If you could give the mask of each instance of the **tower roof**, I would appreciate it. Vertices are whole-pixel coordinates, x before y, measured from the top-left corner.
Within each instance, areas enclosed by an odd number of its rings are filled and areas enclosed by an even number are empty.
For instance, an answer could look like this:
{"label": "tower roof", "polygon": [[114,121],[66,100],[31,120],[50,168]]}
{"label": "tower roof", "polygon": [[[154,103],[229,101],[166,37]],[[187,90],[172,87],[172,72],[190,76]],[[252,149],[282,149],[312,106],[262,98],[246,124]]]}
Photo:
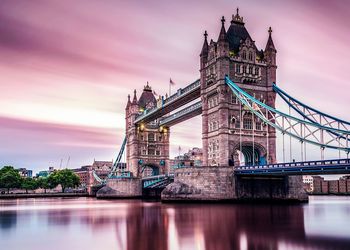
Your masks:
{"label": "tower roof", "polygon": [[229,44],[229,48],[234,51],[237,52],[242,41],[247,40],[245,39],[250,38],[252,40],[247,30],[244,25],[243,19],[244,18],[239,15],[239,10],[237,7],[237,11],[236,15],[233,15],[232,18],[231,24],[228,30],[227,31],[227,37]]}
{"label": "tower roof", "polygon": [[225,27],[224,22],[225,24],[225,20],[224,16],[222,16],[221,23],[222,23],[220,32],[219,36],[218,41],[227,41],[227,39]]}
{"label": "tower roof", "polygon": [[139,106],[140,107],[145,109],[149,106],[147,105],[151,105],[155,106],[156,104],[156,99],[152,91],[152,88],[150,87],[148,81],[146,87],[145,85],[143,91],[140,97],[138,102]]}
{"label": "tower roof", "polygon": [[208,35],[206,30],[204,33],[204,41],[200,55],[201,56],[203,56],[208,53],[208,44],[207,37]]}
{"label": "tower roof", "polygon": [[268,50],[276,52],[276,49],[273,42],[272,37],[272,29],[270,26],[268,32],[269,32],[269,36],[265,49],[265,51],[269,51]]}

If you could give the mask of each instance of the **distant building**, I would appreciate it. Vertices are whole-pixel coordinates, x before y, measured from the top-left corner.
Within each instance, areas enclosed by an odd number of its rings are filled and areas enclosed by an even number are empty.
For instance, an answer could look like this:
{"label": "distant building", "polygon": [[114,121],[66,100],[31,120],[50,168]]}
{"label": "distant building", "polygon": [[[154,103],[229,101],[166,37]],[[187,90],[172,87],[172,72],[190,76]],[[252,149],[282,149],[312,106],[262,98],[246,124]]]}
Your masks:
{"label": "distant building", "polygon": [[[80,178],[81,186],[89,188],[90,186],[98,184],[93,175],[93,170],[101,179],[105,179],[111,172],[113,167],[113,160],[111,161],[97,161],[95,159],[92,165],[83,166],[79,168],[73,170],[79,177]],[[116,168],[116,173],[126,171],[126,163],[118,163],[117,167]]]}
{"label": "distant building", "polygon": [[31,179],[33,172],[34,171],[24,168],[21,168],[17,169],[18,171],[22,178],[23,177],[30,177]]}
{"label": "distant building", "polygon": [[188,166],[202,166],[202,164],[203,152],[201,148],[195,147],[191,149],[186,153],[182,155],[177,156],[173,159],[170,160],[170,164],[172,170],[173,169],[177,167]]}
{"label": "distant building", "polygon": [[55,168],[53,167],[49,167],[49,169],[47,170],[38,171],[40,172],[36,174],[37,179],[39,177],[48,177],[51,173],[55,171]]}
{"label": "distant building", "polygon": [[307,175],[305,176],[303,176],[303,182],[305,190],[309,192],[313,192],[313,176]]}
{"label": "distant building", "polygon": [[339,179],[340,180],[323,180],[325,179],[319,176],[313,176],[313,187],[312,194],[350,194],[350,176],[344,176]]}

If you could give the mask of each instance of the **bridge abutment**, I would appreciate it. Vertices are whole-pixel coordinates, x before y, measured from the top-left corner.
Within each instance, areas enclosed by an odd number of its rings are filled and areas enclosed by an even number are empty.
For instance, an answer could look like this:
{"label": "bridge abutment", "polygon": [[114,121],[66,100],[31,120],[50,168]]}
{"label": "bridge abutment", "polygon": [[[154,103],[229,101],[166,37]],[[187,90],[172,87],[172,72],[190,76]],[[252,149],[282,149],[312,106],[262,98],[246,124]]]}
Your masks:
{"label": "bridge abutment", "polygon": [[142,197],[142,182],[141,178],[112,178],[107,180],[106,186],[97,191],[96,196],[98,198],[138,198]]}
{"label": "bridge abutment", "polygon": [[166,187],[163,191],[161,197],[163,201],[260,201],[268,200],[271,201],[283,201],[306,202],[309,198],[304,190],[301,177],[297,176],[263,177],[242,177],[234,174],[234,167],[188,167],[175,170],[174,182]]}

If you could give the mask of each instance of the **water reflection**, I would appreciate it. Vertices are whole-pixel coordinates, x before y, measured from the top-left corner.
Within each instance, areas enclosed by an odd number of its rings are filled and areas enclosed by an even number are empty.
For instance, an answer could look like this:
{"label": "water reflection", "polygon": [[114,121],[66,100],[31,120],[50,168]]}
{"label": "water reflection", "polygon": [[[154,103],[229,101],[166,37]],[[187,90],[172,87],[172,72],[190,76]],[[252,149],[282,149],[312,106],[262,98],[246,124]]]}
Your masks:
{"label": "water reflection", "polygon": [[5,211],[1,212],[0,210],[0,226],[1,232],[11,229],[11,228],[16,226],[17,220],[17,213],[13,211]]}
{"label": "water reflection", "polygon": [[0,201],[0,242],[4,249],[47,249],[44,244],[38,244],[32,240],[31,235],[40,235],[41,243],[53,242],[51,249],[107,249],[134,250],[138,249],[151,250],[203,249],[207,250],[228,249],[349,249],[350,243],[350,228],[347,223],[350,218],[350,199],[344,197],[327,199],[320,197],[311,200],[310,204],[284,206],[272,205],[203,204],[166,204],[135,201],[104,201],[84,198],[63,200],[58,199],[6,201]]}

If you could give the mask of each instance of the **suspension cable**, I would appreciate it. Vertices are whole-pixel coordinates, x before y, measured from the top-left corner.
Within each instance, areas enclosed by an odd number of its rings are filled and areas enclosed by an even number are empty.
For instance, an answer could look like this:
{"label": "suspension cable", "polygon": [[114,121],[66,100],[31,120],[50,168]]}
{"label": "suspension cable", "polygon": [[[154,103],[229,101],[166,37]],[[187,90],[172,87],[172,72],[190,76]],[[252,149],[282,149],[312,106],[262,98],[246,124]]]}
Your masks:
{"label": "suspension cable", "polygon": [[[282,150],[283,156],[283,162],[285,162],[285,134],[283,130],[282,135],[282,140],[283,146]],[[282,126],[284,129],[284,119],[286,118],[282,117]]]}
{"label": "suspension cable", "polygon": [[[239,108],[240,106],[239,114],[240,118],[239,119],[239,127],[240,137],[239,135],[240,143],[240,153],[239,157],[240,165],[242,164],[242,160],[241,157],[243,157],[242,146],[242,127],[243,123],[242,118],[242,104],[244,103],[240,103]],[[246,162],[245,164],[247,164]]]}
{"label": "suspension cable", "polygon": [[[293,158],[292,153],[292,138],[293,137],[289,136],[289,142],[290,146],[289,144],[290,157],[290,161],[291,163],[293,159],[291,158]],[[289,105],[289,115],[291,115],[291,108]],[[289,127],[290,131],[291,133],[292,131],[292,126]]]}
{"label": "suspension cable", "polygon": [[254,114],[252,111],[252,133],[253,145],[252,149],[253,153],[253,167],[255,164],[255,141],[254,143],[255,135],[254,136],[255,129],[254,131],[255,123],[254,118]]}
{"label": "suspension cable", "polygon": [[[266,165],[267,164],[271,163],[269,161],[269,126],[266,122],[266,140],[267,148],[266,159],[267,157],[266,161]],[[268,117],[268,111],[266,108],[266,117]]]}

